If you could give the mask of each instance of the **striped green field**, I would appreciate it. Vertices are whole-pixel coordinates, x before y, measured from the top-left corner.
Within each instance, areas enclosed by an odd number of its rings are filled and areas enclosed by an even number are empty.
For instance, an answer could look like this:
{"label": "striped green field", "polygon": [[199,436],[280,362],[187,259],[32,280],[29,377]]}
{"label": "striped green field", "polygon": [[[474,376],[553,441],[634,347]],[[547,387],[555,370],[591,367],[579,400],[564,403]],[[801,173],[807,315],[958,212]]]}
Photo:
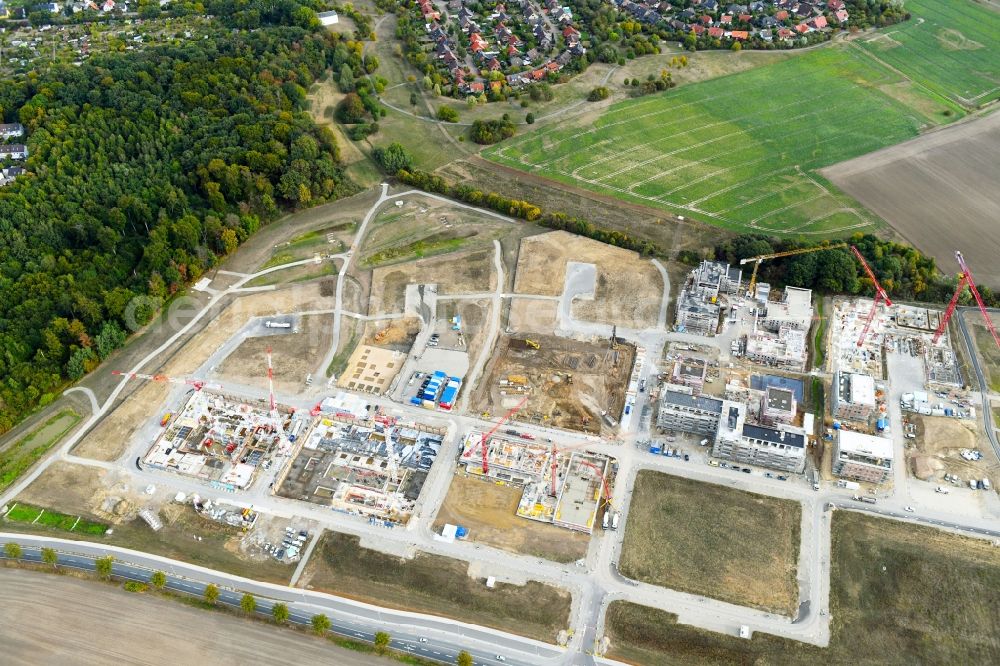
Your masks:
{"label": "striped green field", "polygon": [[1000,6],[969,0],[905,0],[903,7],[912,14],[911,20],[875,33],[856,42],[875,57],[895,68],[918,84],[968,107],[975,107],[1000,98]]}
{"label": "striped green field", "polygon": [[832,46],[811,51],[777,63],[613,105],[592,124],[570,121],[551,125],[488,149],[484,156],[499,163],[629,201],[655,207],[734,230],[821,237],[874,229],[882,221],[817,174],[819,168],[913,138],[923,129],[961,116],[961,108],[940,96],[920,88],[854,46]]}

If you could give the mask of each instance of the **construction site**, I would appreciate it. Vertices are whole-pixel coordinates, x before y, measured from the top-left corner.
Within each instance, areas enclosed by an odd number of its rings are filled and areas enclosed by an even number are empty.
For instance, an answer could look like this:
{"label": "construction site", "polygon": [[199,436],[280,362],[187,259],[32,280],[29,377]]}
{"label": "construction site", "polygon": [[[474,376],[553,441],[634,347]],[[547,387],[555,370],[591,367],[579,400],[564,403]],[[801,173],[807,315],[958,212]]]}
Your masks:
{"label": "construction site", "polygon": [[529,434],[510,429],[499,435],[492,432],[471,431],[465,439],[458,459],[466,474],[520,487],[524,490],[515,513],[520,517],[589,534],[593,531],[603,508],[611,499],[610,460],[607,456],[560,448],[554,442],[540,443]]}
{"label": "construction site", "polygon": [[275,492],[283,497],[310,502],[365,515],[375,519],[406,523],[442,444],[443,431],[413,422],[404,423],[376,411],[371,418],[357,418],[343,412],[320,415],[311,431],[300,441],[294,458],[277,479]]}
{"label": "construction site", "polygon": [[941,322],[942,312],[898,304],[890,310],[870,299],[834,299],[833,323],[831,327],[830,350],[836,369],[888,379],[884,353],[896,353],[916,358],[924,369],[925,381],[950,386],[961,386],[962,382],[957,359],[946,328],[935,342],[935,333]]}
{"label": "construction site", "polygon": [[594,342],[549,336],[516,337],[501,336],[472,399],[474,411],[484,414],[502,413],[515,405],[526,395],[526,402],[516,415],[516,419],[560,428],[597,434],[601,432],[602,424],[609,429],[616,426],[624,408],[636,354],[636,347],[615,337]]}
{"label": "construction site", "polygon": [[291,444],[285,433],[292,433],[291,439],[305,427],[309,418],[293,417],[288,410],[276,408],[269,411],[265,401],[249,401],[233,396],[206,390],[192,390],[178,414],[166,412],[161,419],[159,435],[143,457],[144,464],[150,467],[174,472],[216,484],[227,490],[245,489],[251,486],[262,469],[268,469],[274,457],[289,454]]}

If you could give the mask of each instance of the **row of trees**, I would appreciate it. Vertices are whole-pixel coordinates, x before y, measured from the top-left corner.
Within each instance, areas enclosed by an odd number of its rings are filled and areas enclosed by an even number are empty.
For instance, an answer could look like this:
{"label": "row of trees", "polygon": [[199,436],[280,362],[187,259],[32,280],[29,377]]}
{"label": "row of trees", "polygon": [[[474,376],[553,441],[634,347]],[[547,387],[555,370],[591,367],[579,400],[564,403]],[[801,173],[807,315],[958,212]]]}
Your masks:
{"label": "row of trees", "polygon": [[[95,572],[101,580],[111,580],[115,558],[111,555],[95,559]],[[276,624],[286,624],[290,618],[290,611],[286,603],[274,602],[271,607],[271,615]],[[316,635],[323,635],[331,629],[330,618],[324,614],[314,614],[311,618],[311,626]],[[392,638],[388,632],[380,631],[375,633],[373,640],[377,654],[384,654],[388,652]],[[251,593],[245,593],[241,596],[240,609],[248,616],[254,616],[258,610],[257,600]],[[204,602],[214,607],[218,602],[221,589],[215,584],[209,583],[204,587],[203,596]],[[58,553],[54,548],[46,547],[40,550],[41,562],[54,568],[58,567]],[[21,560],[24,555],[22,547],[15,542],[9,542],[4,545],[4,553],[7,558],[16,561]],[[155,571],[150,575],[149,584],[158,591],[165,589],[168,580],[164,571]],[[466,651],[462,651],[457,656],[456,662],[458,666],[472,666],[474,658]]]}
{"label": "row of trees", "polygon": [[[68,379],[78,379],[124,342],[125,333],[145,324],[164,300],[212,267],[282,210],[311,206],[355,192],[355,186],[343,175],[335,139],[329,129],[316,127],[306,109],[306,90],[340,54],[339,45],[324,29],[300,26],[302,6],[288,0],[245,2],[222,20],[237,23],[236,14],[257,12],[261,30],[221,29],[203,39],[136,52],[95,56],[79,66],[60,65],[0,84],[0,122],[22,122],[28,130],[26,174],[0,191],[0,417],[0,433],[8,429],[33,408],[50,402]],[[226,3],[216,3],[209,11],[222,12]]]}
{"label": "row of trees", "polygon": [[567,231],[618,247],[634,250],[644,255],[659,256],[663,253],[652,242],[631,237],[620,231],[600,227],[591,222],[559,212],[545,212],[537,205],[527,201],[511,199],[493,192],[486,193],[473,187],[465,185],[452,185],[440,176],[417,170],[412,171],[403,169],[396,173],[396,177],[403,182],[423,190],[440,194],[477,206],[488,208],[500,213],[535,223],[548,228]]}
{"label": "row of trees", "polygon": [[[848,239],[863,255],[883,287],[893,298],[929,302],[944,302],[949,299],[956,285],[956,277],[940,273],[933,259],[910,246],[878,238],[870,234],[857,233]],[[763,263],[760,269],[760,279],[774,283],[812,289],[827,293],[874,295],[874,288],[848,247],[832,250],[780,258]],[[782,240],[754,234],[745,234],[726,241],[715,248],[715,258],[735,264],[739,259],[810,246],[812,244],[794,240]],[[987,304],[992,307],[1000,306],[1000,296],[987,287],[980,286],[980,292]],[[697,256],[685,256],[690,260],[698,260]],[[965,299],[972,298],[966,293]]]}

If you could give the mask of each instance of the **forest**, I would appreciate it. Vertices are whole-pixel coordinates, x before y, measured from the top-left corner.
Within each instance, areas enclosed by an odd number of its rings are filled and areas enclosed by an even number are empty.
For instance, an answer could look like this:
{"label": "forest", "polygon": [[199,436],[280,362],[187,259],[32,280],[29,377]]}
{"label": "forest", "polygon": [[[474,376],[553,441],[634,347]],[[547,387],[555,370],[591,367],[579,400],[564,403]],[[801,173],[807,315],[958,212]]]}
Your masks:
{"label": "forest", "polygon": [[221,24],[217,34],[135,53],[112,53],[93,57],[79,66],[56,65],[16,80],[0,81],[0,121],[22,123],[28,130],[26,174],[0,191],[0,432],[4,432],[35,407],[51,402],[68,380],[78,379],[124,342],[127,332],[147,322],[166,299],[210,268],[280,212],[317,204],[352,193],[356,188],[343,175],[333,134],[313,124],[306,110],[306,90],[330,65],[338,37],[319,29],[313,10],[290,0],[208,3]]}

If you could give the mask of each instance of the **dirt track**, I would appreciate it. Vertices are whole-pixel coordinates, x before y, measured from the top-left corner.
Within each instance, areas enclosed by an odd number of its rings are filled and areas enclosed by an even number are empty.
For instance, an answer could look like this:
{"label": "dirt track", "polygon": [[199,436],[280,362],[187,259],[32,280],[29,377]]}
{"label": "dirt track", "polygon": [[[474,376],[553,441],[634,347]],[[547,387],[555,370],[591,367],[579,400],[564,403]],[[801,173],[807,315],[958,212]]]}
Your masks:
{"label": "dirt track", "polygon": [[823,169],[822,174],[884,219],[909,242],[936,259],[938,265],[946,274],[958,271],[953,251],[961,249],[978,282],[1000,288],[1000,265],[995,260],[1000,254],[1000,235],[996,231],[996,213],[1000,206],[1000,191],[997,187],[997,155],[1000,150],[1000,112],[990,116],[959,124],[880,151]]}
{"label": "dirt track", "polygon": [[0,607],[0,642],[3,646],[4,662],[14,664],[198,664],[234,664],[329,663],[348,666],[364,666],[383,663],[383,659],[357,654],[308,635],[214,612],[200,610],[157,597],[125,592],[109,585],[39,572],[0,568],[0,581],[4,602]]}

